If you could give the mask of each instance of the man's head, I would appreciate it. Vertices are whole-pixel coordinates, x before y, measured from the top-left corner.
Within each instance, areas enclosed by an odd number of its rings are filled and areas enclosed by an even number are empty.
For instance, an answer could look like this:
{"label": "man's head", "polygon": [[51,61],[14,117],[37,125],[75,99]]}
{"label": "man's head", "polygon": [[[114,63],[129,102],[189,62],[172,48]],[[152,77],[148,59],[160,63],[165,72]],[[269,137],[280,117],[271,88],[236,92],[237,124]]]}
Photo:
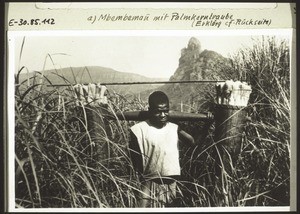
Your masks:
{"label": "man's head", "polygon": [[169,100],[167,96],[164,92],[160,91],[154,91],[149,97],[148,101],[149,105],[150,121],[152,124],[153,125],[159,128],[165,126],[168,121],[169,111]]}

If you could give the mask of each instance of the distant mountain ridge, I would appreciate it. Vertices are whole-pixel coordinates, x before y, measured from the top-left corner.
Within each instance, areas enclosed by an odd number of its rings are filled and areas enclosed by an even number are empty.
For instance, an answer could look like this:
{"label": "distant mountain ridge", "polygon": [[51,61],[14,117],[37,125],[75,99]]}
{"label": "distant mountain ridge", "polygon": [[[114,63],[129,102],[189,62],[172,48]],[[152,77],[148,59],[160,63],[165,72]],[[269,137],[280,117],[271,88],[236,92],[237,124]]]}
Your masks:
{"label": "distant mountain ridge", "polygon": [[[117,71],[111,68],[104,67],[98,66],[86,66],[84,67],[73,67],[41,71],[48,80],[53,84],[68,84],[68,83],[72,84],[81,83],[81,84],[86,83],[105,83],[128,82],[141,82],[148,81],[146,82],[163,81],[168,80],[164,78],[151,78],[147,77],[137,74],[125,72]],[[107,86],[115,90],[119,93],[135,93],[139,91],[148,90],[159,86],[147,85],[126,85],[122,86]],[[28,74],[21,74],[19,79],[23,80],[27,78]],[[35,76],[35,72],[29,73],[29,77]]]}

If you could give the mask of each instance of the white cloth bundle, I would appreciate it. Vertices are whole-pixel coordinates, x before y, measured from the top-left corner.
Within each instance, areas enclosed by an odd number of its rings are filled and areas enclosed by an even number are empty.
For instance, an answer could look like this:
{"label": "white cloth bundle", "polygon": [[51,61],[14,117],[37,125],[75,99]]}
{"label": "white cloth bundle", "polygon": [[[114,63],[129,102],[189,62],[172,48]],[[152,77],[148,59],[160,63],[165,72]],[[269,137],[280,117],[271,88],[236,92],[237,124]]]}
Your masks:
{"label": "white cloth bundle", "polygon": [[252,90],[250,85],[249,85],[245,82],[236,81],[230,80],[228,80],[224,82],[220,82],[216,84],[216,100],[217,104],[229,105],[236,106],[247,106],[249,98],[250,95]]}
{"label": "white cloth bundle", "polygon": [[76,100],[76,105],[81,105],[81,104],[85,105],[88,104],[92,106],[95,106],[101,104],[107,104],[107,97],[105,93],[107,89],[106,86],[99,84],[101,83],[96,84],[90,83],[87,85],[81,84],[77,84],[73,86],[74,94],[74,96]]}

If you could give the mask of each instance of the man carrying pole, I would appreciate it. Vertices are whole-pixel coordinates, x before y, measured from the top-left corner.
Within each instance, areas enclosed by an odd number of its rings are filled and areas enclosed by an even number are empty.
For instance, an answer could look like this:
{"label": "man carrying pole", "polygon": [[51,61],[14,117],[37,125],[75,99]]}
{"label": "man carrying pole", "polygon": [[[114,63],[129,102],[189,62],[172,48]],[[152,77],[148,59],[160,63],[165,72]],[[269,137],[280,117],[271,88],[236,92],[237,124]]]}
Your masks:
{"label": "man carrying pole", "polygon": [[129,143],[129,147],[131,152],[131,158],[135,169],[139,176],[140,182],[140,192],[138,195],[138,207],[164,207],[170,205],[176,196],[176,179],[178,179],[180,175],[178,141],[180,140],[191,145],[195,144],[193,137],[179,128],[177,124],[169,122],[169,100],[166,94],[160,91],[155,91],[150,95],[148,100],[149,106],[149,119],[141,122],[131,127],[131,135]]}

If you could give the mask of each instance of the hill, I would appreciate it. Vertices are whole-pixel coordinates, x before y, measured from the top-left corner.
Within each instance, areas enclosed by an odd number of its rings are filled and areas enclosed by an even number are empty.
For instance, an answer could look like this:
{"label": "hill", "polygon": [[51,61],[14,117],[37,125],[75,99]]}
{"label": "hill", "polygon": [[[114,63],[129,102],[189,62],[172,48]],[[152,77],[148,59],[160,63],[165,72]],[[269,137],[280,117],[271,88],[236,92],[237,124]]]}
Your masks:
{"label": "hill", "polygon": [[[150,78],[140,75],[132,73],[123,72],[117,71],[113,69],[99,66],[87,66],[85,67],[73,67],[57,69],[47,70],[43,71],[44,76],[53,84],[66,84],[71,83],[69,84],[82,83],[101,83],[124,82],[129,82],[150,81],[148,82],[157,81],[165,81],[165,79],[155,78]],[[153,89],[159,86],[155,85],[125,85],[123,86],[108,86],[108,89],[112,89],[118,93],[125,94],[130,94],[147,90]],[[28,74],[20,74],[20,81],[25,80],[29,75],[29,78],[35,75],[37,72],[32,72]]]}
{"label": "hill", "polygon": [[[235,76],[230,59],[224,57],[220,54],[214,51],[208,50],[202,50],[200,41],[192,36],[186,48],[181,49],[181,56],[179,59],[179,63],[178,67],[174,73],[170,78],[170,81],[179,81],[202,80],[220,80],[235,79]],[[203,84],[199,83],[190,84],[181,84],[177,83],[175,84],[167,84],[159,87],[158,90],[162,90],[169,96],[170,100],[171,109],[174,110],[186,112],[197,112],[206,111],[211,108],[211,104],[214,100],[215,88],[215,84],[211,83],[207,83]]]}

